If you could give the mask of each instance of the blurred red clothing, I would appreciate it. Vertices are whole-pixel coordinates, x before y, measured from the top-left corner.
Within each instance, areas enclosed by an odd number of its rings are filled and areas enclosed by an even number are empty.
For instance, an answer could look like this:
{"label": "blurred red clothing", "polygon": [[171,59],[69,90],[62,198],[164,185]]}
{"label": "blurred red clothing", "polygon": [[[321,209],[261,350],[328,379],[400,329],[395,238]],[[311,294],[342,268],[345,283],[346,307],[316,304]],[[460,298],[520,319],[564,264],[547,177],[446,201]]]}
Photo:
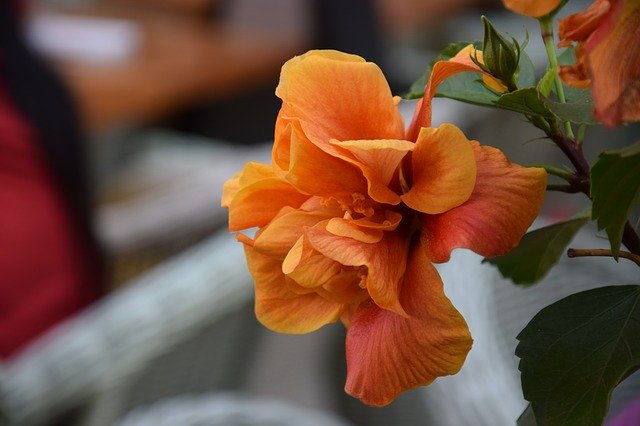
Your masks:
{"label": "blurred red clothing", "polygon": [[7,358],[35,337],[66,317],[92,302],[97,297],[96,286],[91,284],[96,275],[91,262],[86,261],[87,255],[83,251],[81,240],[56,180],[37,141],[36,131],[17,110],[0,81],[0,358]]}

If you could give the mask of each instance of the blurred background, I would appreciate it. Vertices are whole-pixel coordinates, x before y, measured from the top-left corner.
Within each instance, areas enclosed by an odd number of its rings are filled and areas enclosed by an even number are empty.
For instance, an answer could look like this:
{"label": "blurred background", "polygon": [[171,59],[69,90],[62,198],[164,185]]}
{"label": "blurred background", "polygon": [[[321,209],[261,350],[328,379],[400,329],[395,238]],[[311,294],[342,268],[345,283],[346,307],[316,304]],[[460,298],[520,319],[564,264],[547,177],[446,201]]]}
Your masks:
{"label": "blurred background", "polygon": [[[312,48],[331,48],[357,54],[381,66],[395,94],[404,95],[440,49],[453,41],[482,39],[481,14],[487,15],[498,29],[523,41],[529,31],[528,52],[542,74],[546,61],[535,23],[505,11],[498,0],[99,0],[0,1],[0,424],[35,425],[310,425],[512,424],[525,406],[518,383],[515,335],[540,308],[577,289],[571,281],[559,286],[569,270],[587,277],[584,286],[595,286],[614,276],[629,277],[633,270],[607,261],[563,263],[542,285],[525,291],[509,285],[472,253],[457,253],[450,265],[440,267],[450,297],[469,321],[476,343],[462,374],[438,380],[432,387],[407,393],[385,409],[370,409],[344,394],[344,331],[339,324],[308,336],[281,336],[263,329],[252,316],[252,282],[246,271],[242,249],[226,231],[226,211],[219,207],[222,184],[249,160],[268,162],[279,100],[273,94],[283,62]],[[513,161],[529,165],[545,163],[563,165],[558,150],[516,115],[436,99],[434,123],[454,122],[471,138],[500,147]],[[591,158],[607,143],[616,147],[638,137],[637,125],[591,133],[585,145]],[[584,199],[552,196],[547,201],[540,224],[567,218],[585,206]],[[635,394],[631,387],[614,400],[614,412]],[[603,245],[592,229],[580,237],[586,245]],[[564,14],[584,8],[589,2],[574,0]],[[402,111],[410,119],[414,103],[403,100]]]}

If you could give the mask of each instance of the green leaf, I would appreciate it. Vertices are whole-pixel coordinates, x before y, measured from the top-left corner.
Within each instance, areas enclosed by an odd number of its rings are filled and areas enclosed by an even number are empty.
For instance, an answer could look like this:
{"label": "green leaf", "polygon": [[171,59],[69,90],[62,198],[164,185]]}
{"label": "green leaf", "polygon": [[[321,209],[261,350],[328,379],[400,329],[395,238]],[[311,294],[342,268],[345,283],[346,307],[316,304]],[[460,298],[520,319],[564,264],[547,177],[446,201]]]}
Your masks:
{"label": "green leaf", "polygon": [[633,208],[640,200],[640,142],[622,149],[606,151],[600,154],[597,161],[591,169],[591,194],[593,201],[592,218],[597,221],[598,230],[605,229],[609,238],[612,252],[617,259],[621,244],[625,224]]}
{"label": "green leaf", "polygon": [[536,86],[536,71],[535,66],[530,58],[523,49],[520,53],[519,69],[518,74],[517,85],[519,88],[523,88],[532,87]]}
{"label": "green leaf", "polygon": [[436,93],[436,97],[443,97],[473,104],[491,107],[495,107],[495,102],[499,99],[498,95],[484,85],[482,81],[482,77],[480,73],[464,72],[453,76],[445,80],[438,88]]}
{"label": "green leaf", "polygon": [[537,424],[533,410],[531,404],[528,404],[526,408],[517,420],[517,426],[537,426]]}
{"label": "green leaf", "polygon": [[564,86],[566,99],[566,103],[560,103],[550,99],[544,99],[547,108],[561,121],[569,121],[578,124],[586,124],[593,125],[601,123],[593,116],[594,107],[594,103],[589,89],[576,89]]}
{"label": "green leaf", "polygon": [[517,284],[526,285],[535,283],[544,277],[553,266],[557,263],[564,252],[566,247],[573,239],[575,235],[589,220],[588,216],[584,215],[575,219],[541,228],[525,234],[517,247],[508,254],[487,259],[483,261],[497,266],[502,275]]}
{"label": "green leaf", "polygon": [[531,403],[537,422],[540,426],[552,425],[581,426],[601,425],[606,414],[613,389],[640,366],[640,285],[604,287],[573,294],[541,310],[518,336],[519,343],[515,353],[520,359],[519,365],[524,396]]}
{"label": "green leaf", "polygon": [[535,115],[547,118],[553,118],[554,114],[548,109],[544,101],[539,96],[539,94],[536,88],[525,88],[501,95],[495,105],[500,108],[522,113],[526,115]]}

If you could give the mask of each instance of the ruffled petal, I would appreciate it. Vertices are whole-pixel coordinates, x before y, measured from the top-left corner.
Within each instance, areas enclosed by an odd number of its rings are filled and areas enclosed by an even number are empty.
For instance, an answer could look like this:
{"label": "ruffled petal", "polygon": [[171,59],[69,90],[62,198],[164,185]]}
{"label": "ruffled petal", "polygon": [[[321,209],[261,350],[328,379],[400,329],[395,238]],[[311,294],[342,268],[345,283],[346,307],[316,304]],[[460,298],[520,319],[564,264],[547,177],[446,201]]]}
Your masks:
{"label": "ruffled petal", "polygon": [[530,17],[537,18],[544,16],[550,13],[558,7],[563,0],[503,0],[503,3],[507,9],[519,14]]}
{"label": "ruffled petal", "polygon": [[438,214],[460,205],[470,197],[476,181],[476,164],[474,154],[470,142],[458,128],[450,124],[444,124],[437,128],[422,128],[419,135],[412,157],[412,181],[410,190],[405,194],[401,196],[403,202],[412,209],[425,213]]}
{"label": "ruffled petal", "polygon": [[451,251],[455,248],[468,248],[479,254],[488,257],[504,254],[515,247],[539,213],[545,195],[547,176],[543,168],[523,167],[509,162],[500,150],[472,142],[477,164],[477,175],[475,188],[469,200],[460,206],[439,215],[422,215],[423,235],[429,258],[436,262],[445,262],[449,260]]}
{"label": "ruffled petal", "polygon": [[611,5],[610,0],[595,0],[586,10],[569,16],[559,21],[558,25],[559,47],[566,47],[570,45],[572,41],[585,41],[596,30],[603,20],[610,9]]}
{"label": "ruffled petal", "polygon": [[585,52],[588,58],[591,74],[592,84],[591,88],[595,106],[595,115],[606,125],[612,127],[627,121],[640,121],[640,1],[619,0],[612,3],[613,7],[601,25],[584,44]]}
{"label": "ruffled petal", "polygon": [[434,65],[430,76],[425,88],[424,96],[417,102],[412,121],[406,133],[405,139],[412,141],[417,141],[421,127],[430,127],[432,116],[432,100],[436,93],[437,87],[448,78],[456,74],[463,72],[480,72],[486,75],[471,59],[472,54],[477,55],[482,53],[476,50],[472,45],[468,45],[452,58],[447,61],[439,61]]}
{"label": "ruffled petal", "polygon": [[404,131],[404,124],[385,78],[378,66],[357,56],[329,50],[320,51],[315,50],[289,60],[282,68],[279,85],[276,90],[276,95],[281,98],[286,106],[286,114],[281,117],[286,120],[299,121],[306,136],[323,150],[331,154],[337,152],[337,148],[330,144],[330,140],[402,139]]}
{"label": "ruffled petal", "polygon": [[352,238],[336,236],[323,229],[316,227],[306,229],[306,234],[312,246],[325,256],[343,265],[358,267],[363,266],[367,268],[367,276],[364,283],[370,295],[377,305],[400,315],[406,315],[399,301],[399,286],[405,271],[408,246],[406,234],[399,231],[385,232],[382,240],[374,244],[362,242]]}
{"label": "ruffled petal", "polygon": [[301,130],[297,129],[297,125],[292,125],[290,153],[290,162],[284,178],[300,191],[318,196],[334,196],[340,194],[365,193],[368,183],[358,168],[340,158],[325,153],[307,139]]}
{"label": "ruffled petal", "polygon": [[467,325],[462,317],[444,294],[442,281],[428,258],[422,245],[418,242],[411,250],[406,274],[402,286],[401,301],[410,317],[405,318],[384,310],[370,301],[362,303],[354,314],[345,311],[345,321],[349,322],[346,343],[347,369],[346,392],[369,405],[380,406],[390,403],[403,391],[430,383],[438,377],[458,373],[471,347],[472,341]]}
{"label": "ruffled petal", "polygon": [[284,258],[303,233],[303,228],[313,226],[320,222],[331,218],[331,215],[323,211],[307,211],[284,207],[274,219],[259,232],[256,236],[254,244],[254,248],[261,253],[274,257]]}
{"label": "ruffled petal", "polygon": [[223,203],[229,207],[229,230],[234,231],[263,226],[271,221],[283,207],[288,206],[296,208],[303,204],[310,196],[301,193],[285,180],[277,176],[271,167],[263,164],[248,162],[242,172],[226,183],[223,192]]}
{"label": "ruffled petal", "polygon": [[640,121],[640,43],[640,5],[639,1],[623,0],[597,0],[585,11],[572,15],[560,21],[561,45],[565,46],[574,41],[578,41],[577,55],[577,64],[561,68],[560,74],[566,83],[578,87],[584,87],[590,84],[595,106],[595,115],[606,125],[612,127],[626,121]]}
{"label": "ruffled petal", "polygon": [[331,280],[334,276],[339,274],[343,266],[335,261],[326,257],[313,248],[305,236],[301,236],[290,250],[282,264],[282,270],[285,275],[292,279],[302,287],[311,288],[322,286]]}
{"label": "ruffled petal", "polygon": [[281,261],[262,254],[255,250],[250,245],[245,245],[245,252],[250,272],[255,282],[255,309],[258,320],[266,327],[274,331],[295,334],[307,333],[317,329],[340,318],[344,306],[339,303],[328,300],[315,293],[300,294],[291,290],[287,279],[281,270]]}
{"label": "ruffled petal", "polygon": [[414,143],[403,140],[360,140],[342,141],[332,140],[331,143],[349,152],[352,156],[343,156],[341,157],[360,169],[368,182],[368,194],[374,201],[395,205],[400,202],[400,197],[389,185],[397,170],[400,163],[407,153],[413,150]]}

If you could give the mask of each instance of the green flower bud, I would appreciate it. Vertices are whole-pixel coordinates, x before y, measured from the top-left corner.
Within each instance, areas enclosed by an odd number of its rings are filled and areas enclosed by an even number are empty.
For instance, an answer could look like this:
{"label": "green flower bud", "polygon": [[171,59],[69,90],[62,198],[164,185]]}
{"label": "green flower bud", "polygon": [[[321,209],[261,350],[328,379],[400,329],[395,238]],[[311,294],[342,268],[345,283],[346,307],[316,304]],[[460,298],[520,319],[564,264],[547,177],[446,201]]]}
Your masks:
{"label": "green flower bud", "polygon": [[489,20],[483,16],[482,19],[484,26],[483,55],[483,63],[479,63],[475,58],[472,58],[477,65],[485,71],[498,79],[511,90],[515,90],[516,86],[515,82],[518,69],[520,54],[520,47],[516,40],[512,38],[512,42],[507,41],[502,35],[497,32]]}

